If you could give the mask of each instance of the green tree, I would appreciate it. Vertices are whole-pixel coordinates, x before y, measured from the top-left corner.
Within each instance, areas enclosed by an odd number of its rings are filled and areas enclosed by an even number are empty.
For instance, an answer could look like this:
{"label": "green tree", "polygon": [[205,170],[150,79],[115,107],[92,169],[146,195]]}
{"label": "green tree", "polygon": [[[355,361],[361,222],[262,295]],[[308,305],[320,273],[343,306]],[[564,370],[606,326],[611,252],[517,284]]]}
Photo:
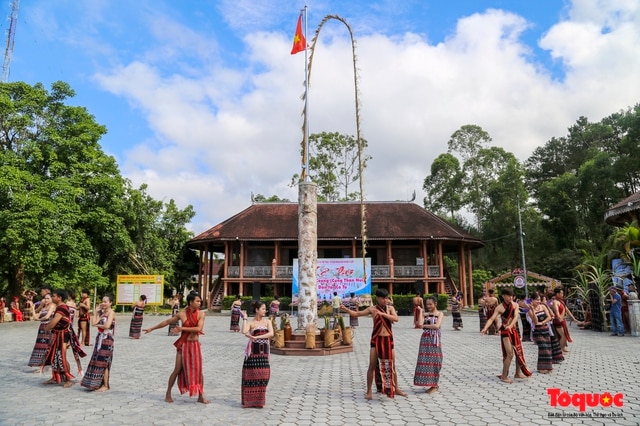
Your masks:
{"label": "green tree", "polygon": [[192,206],[180,211],[172,200],[166,205],[146,195],[146,184],[136,190],[120,174],[115,159],[102,151],[98,141],[107,132],[84,108],[65,104],[75,94],[68,84],[61,82],[53,83],[49,92],[40,83],[32,86],[22,82],[0,84],[0,289],[13,295],[20,294],[25,287],[38,288],[45,284],[60,288],[75,289],[98,286],[100,292],[110,291],[118,273],[165,274],[170,285],[179,286],[193,273],[196,262],[194,254],[183,249],[191,234],[184,228],[194,215]]}
{"label": "green tree", "polygon": [[[323,132],[319,134],[312,134],[309,138],[309,175],[311,179],[318,187],[318,201],[348,201],[358,199],[359,192],[351,189],[353,185],[361,178],[358,165],[358,142],[356,138],[336,132],[331,133]],[[362,163],[364,169],[372,157],[363,153]],[[292,177],[292,186],[297,184],[300,175],[296,174]],[[363,151],[368,145],[365,139],[360,141]]]}
{"label": "green tree", "polygon": [[277,195],[273,195],[269,197],[268,198],[261,194],[253,195],[252,193],[252,202],[266,203],[269,202],[289,202],[291,201],[285,198],[281,198]]}
{"label": "green tree", "polygon": [[476,217],[476,227],[481,230],[483,195],[481,177],[483,162],[479,157],[482,150],[487,147],[489,142],[492,140],[489,134],[477,125],[463,125],[460,129],[456,130],[451,136],[448,142],[448,152],[458,154],[462,160],[463,165],[462,167],[466,182],[465,189],[464,204],[468,206],[471,211]]}
{"label": "green tree", "polygon": [[462,206],[462,194],[463,174],[458,159],[450,153],[444,153],[437,157],[431,165],[431,174],[424,179],[423,189],[427,194],[424,200],[424,207],[433,212],[441,215],[448,214],[453,222],[456,214]]}
{"label": "green tree", "polygon": [[[0,262],[9,293],[18,294],[25,285],[39,286],[46,282],[55,286],[83,285],[87,282],[102,285],[107,283],[99,263],[101,254],[93,245],[86,232],[86,227],[99,217],[88,217],[89,206],[97,201],[105,203],[108,220],[119,222],[118,197],[122,192],[113,192],[122,182],[114,159],[104,154],[97,142],[106,131],[84,108],[66,105],[65,101],[75,94],[65,82],[53,82],[50,93],[40,84],[30,86],[22,82],[0,84],[0,154],[2,163],[0,177],[0,235]],[[120,248],[113,242],[110,250],[117,252]]]}

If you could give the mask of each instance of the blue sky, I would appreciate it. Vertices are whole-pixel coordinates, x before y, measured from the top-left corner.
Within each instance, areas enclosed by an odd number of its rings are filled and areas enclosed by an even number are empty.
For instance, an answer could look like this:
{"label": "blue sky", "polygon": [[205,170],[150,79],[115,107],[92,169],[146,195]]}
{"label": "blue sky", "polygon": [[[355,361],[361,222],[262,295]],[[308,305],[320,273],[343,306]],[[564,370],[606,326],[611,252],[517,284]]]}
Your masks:
{"label": "blue sky", "polygon": [[[308,4],[309,41],[323,17],[334,13],[348,20],[356,37],[362,108],[362,131],[372,158],[363,180],[368,201],[409,200],[414,189],[422,201],[422,183],[434,158],[444,151],[450,135],[464,124],[477,124],[490,133],[495,145],[503,147],[523,160],[552,137],[562,136],[581,115],[595,121],[640,102],[640,3],[636,0],[351,0],[232,0],[209,1],[201,0],[33,0],[21,2],[9,80],[49,85],[56,80],[67,81],[78,94],[70,103],[85,106],[109,131],[101,142],[104,150],[118,160],[122,174],[138,186],[146,182],[154,199],[175,199],[179,206],[193,205],[197,213],[191,228],[197,234],[251,205],[250,193],[297,199],[297,190],[289,186],[293,174],[300,172],[299,150],[305,54],[289,55],[299,9]],[[333,131],[355,135],[352,69],[347,31],[334,20],[322,28],[314,60],[310,96],[310,132]],[[9,17],[9,1],[0,4],[0,15]],[[4,35],[9,20],[0,20]]]}

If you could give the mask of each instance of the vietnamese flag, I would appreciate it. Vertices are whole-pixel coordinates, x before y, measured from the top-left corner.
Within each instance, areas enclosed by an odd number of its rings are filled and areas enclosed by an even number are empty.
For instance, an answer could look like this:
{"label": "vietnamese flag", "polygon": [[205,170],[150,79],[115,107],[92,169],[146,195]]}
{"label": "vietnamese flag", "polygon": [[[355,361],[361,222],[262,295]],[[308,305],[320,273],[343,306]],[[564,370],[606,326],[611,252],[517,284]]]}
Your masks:
{"label": "vietnamese flag", "polygon": [[298,19],[295,34],[293,40],[293,44],[291,52],[292,55],[300,52],[306,50],[306,40],[302,31],[302,12],[301,12]]}

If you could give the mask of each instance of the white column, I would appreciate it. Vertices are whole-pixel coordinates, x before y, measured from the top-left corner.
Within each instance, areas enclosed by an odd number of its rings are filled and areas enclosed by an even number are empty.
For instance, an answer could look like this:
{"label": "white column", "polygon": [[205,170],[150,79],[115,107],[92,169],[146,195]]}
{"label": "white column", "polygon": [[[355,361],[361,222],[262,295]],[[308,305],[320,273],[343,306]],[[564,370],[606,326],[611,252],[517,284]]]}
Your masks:
{"label": "white column", "polygon": [[317,282],[316,278],[317,260],[317,185],[311,181],[299,182],[298,233],[298,264],[299,268],[298,275],[299,290],[298,299],[298,329],[305,329],[308,324],[317,324]]}

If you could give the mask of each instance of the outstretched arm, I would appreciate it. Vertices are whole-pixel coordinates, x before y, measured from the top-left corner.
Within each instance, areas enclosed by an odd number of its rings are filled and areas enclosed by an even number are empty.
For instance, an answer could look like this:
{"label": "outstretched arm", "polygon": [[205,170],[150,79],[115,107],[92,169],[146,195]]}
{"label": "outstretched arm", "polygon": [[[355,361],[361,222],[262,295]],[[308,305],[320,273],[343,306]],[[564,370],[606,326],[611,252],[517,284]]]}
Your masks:
{"label": "outstretched arm", "polygon": [[143,329],[144,333],[147,334],[153,331],[154,330],[165,327],[170,324],[180,320],[184,321],[182,317],[182,312],[179,312],[179,313],[175,315],[169,319],[163,321],[151,327],[152,328]]}

